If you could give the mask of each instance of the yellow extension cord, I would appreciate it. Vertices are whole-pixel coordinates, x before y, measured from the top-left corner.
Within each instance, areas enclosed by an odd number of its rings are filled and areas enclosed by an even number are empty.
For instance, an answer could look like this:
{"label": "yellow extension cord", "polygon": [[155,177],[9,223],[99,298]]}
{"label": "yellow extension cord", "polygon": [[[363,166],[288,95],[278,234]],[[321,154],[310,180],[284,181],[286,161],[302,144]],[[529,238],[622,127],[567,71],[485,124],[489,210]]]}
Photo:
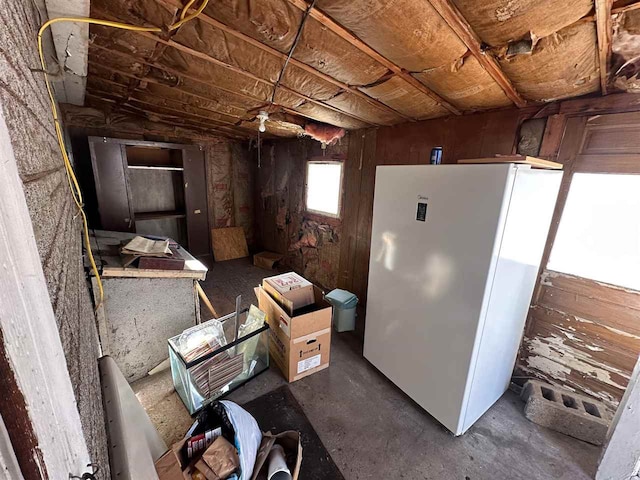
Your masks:
{"label": "yellow extension cord", "polygon": [[[99,299],[96,303],[96,311],[102,303],[104,298],[103,287],[90,244],[88,225],[86,215],[83,208],[83,197],[72,165],[68,156],[60,123],[54,95],[49,78],[43,49],[42,38],[43,33],[53,24],[61,22],[71,22],[93,24],[133,31],[163,33],[163,29],[159,27],[143,27],[117,22],[86,17],[58,17],[47,21],[40,28],[38,34],[38,51],[48,93],[58,142],[63,158],[71,193],[83,221],[84,240],[91,266],[95,276],[99,292]],[[180,20],[169,26],[167,31],[172,31],[200,15],[210,0],[204,0],[200,7],[191,15],[186,16],[187,12],[196,0],[189,0],[182,10],[180,16]]]}

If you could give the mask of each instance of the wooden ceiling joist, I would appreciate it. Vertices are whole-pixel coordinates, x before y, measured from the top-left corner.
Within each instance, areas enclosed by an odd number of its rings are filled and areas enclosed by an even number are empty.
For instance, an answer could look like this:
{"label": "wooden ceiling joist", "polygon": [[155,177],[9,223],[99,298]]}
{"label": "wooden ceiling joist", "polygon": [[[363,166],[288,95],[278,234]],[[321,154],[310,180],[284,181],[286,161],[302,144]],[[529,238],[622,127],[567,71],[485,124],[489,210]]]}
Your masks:
{"label": "wooden ceiling joist", "polygon": [[[334,78],[292,57],[289,61],[289,63],[327,82],[353,94],[366,101],[377,108],[399,116],[409,121],[415,121],[416,119],[402,113],[362,92],[356,87],[349,85]],[[198,19],[253,46],[271,54],[285,61],[288,55],[281,52],[247,35],[242,33],[203,13],[199,15]],[[177,0],[155,0],[165,5],[180,8],[182,4]],[[190,10],[195,11],[195,9]]]}
{"label": "wooden ceiling joist", "polygon": [[[176,99],[168,98],[158,98],[164,102],[168,102],[179,105],[186,110],[183,110],[188,113],[188,109],[195,109],[216,115],[230,117],[229,119],[225,120],[221,118],[210,118],[210,121],[216,125],[225,126],[235,126],[241,121],[251,121],[251,118],[232,115],[214,110],[193,105]],[[116,87],[127,88],[126,84],[116,82],[112,80],[98,76],[93,77],[96,78],[103,82],[107,83]],[[149,93],[143,90],[137,90],[133,92],[129,92],[129,98],[136,98],[136,95],[149,95]]]}
{"label": "wooden ceiling joist", "polygon": [[524,107],[527,103],[525,99],[519,94],[512,83],[503,71],[495,58],[489,54],[484,52],[482,48],[482,43],[480,39],[455,5],[449,0],[428,0],[431,4],[440,15],[448,26],[455,32],[471,53],[478,61],[482,67],[502,89],[506,95],[513,103],[519,107]]}
{"label": "wooden ceiling joist", "polygon": [[187,128],[197,129],[201,131],[209,131],[229,138],[242,139],[246,139],[250,136],[234,130],[229,131],[195,121],[191,121],[182,116],[168,115],[147,110],[125,103],[117,103],[120,101],[115,98],[109,98],[113,96],[108,93],[101,94],[100,92],[94,93],[89,91],[85,94],[88,98],[113,105],[117,104],[121,110],[147,118],[149,114],[159,119],[165,119],[160,121],[167,123],[172,123]]}
{"label": "wooden ceiling joist", "polygon": [[[415,88],[428,96],[433,100],[454,114],[459,115],[462,113],[460,110],[416,79],[408,72],[385,57],[369,46],[345,28],[336,22],[317,8],[313,7],[310,12],[310,16],[348,42],[362,52],[368,55],[390,70],[396,75],[404,80]],[[291,4],[304,11],[308,8],[308,3],[304,0],[286,0]]]}
{"label": "wooden ceiling joist", "polygon": [[[139,31],[134,31],[134,33],[156,42],[166,47],[171,47],[198,58],[241,75],[248,77],[255,81],[274,87],[275,83],[257,76],[245,70],[217,59],[209,55],[174,41],[149,32]],[[306,101],[334,111],[337,113],[350,117],[364,123],[369,126],[379,126],[380,124],[371,121],[358,116],[352,113],[342,110],[327,103],[314,99],[280,84],[278,88],[302,99]],[[149,61],[149,59],[136,57],[137,61],[142,61],[146,67],[151,66],[157,68],[163,68],[154,61]],[[96,10],[94,11],[102,18],[114,21],[117,20],[112,15],[107,12]]]}
{"label": "wooden ceiling joist", "polygon": [[611,12],[613,14],[625,13],[631,11],[638,9],[640,9],[640,1],[638,1],[624,6],[613,8]]}
{"label": "wooden ceiling joist", "polygon": [[[158,63],[149,63],[144,59],[121,51],[109,49],[94,43],[90,45],[90,48],[97,48],[107,52],[129,58],[139,63],[145,64],[179,78],[183,77],[202,84],[209,88],[213,87],[217,89],[222,90],[234,95],[238,95],[254,101],[259,101],[267,103],[269,99],[259,98],[242,93],[222,88],[216,85],[213,85],[199,78],[192,76]],[[357,120],[370,126],[376,125],[370,121],[363,120],[351,114],[346,113],[337,108],[319,101],[312,99],[285,87],[280,86],[279,88],[307,101],[321,106],[334,111],[340,114]],[[291,108],[285,107],[275,104],[276,106],[281,108],[286,112],[317,121],[321,122],[323,121],[310,115]],[[148,80],[148,78],[134,77],[140,80]],[[272,83],[261,79],[260,81],[272,85]]]}
{"label": "wooden ceiling joist", "polygon": [[613,0],[595,0],[595,9],[598,51],[601,92],[605,96],[608,92],[608,69],[610,62],[612,48],[611,44],[612,40],[612,21],[611,17]]}
{"label": "wooden ceiling joist", "polygon": [[[107,65],[97,64],[89,58],[88,64],[107,71],[113,74],[117,74],[134,80],[144,81],[169,88],[175,91],[204,101],[212,102],[216,102],[218,100],[198,94],[189,90],[186,90],[178,86],[169,85],[153,77],[140,77],[133,74]],[[206,84],[209,88],[214,89],[229,95],[235,95],[241,98],[255,102],[264,101],[240,92],[234,92],[205,82],[199,81],[201,83]],[[217,113],[231,115],[229,113],[212,110]],[[104,79],[104,76],[98,75],[99,78]],[[91,47],[104,48],[95,45]],[[236,118],[244,118],[238,116]]]}
{"label": "wooden ceiling joist", "polygon": [[[252,79],[257,82],[263,83],[272,87],[276,85],[272,81],[266,80],[238,67],[223,62],[207,54],[181,44],[172,40],[165,40],[156,35],[145,32],[136,32],[142,35],[161,43],[208,62]],[[363,118],[354,114],[340,109],[322,101],[314,99],[281,84],[277,87],[286,92],[312,103],[358,120],[368,125],[378,126],[379,124]]]}
{"label": "wooden ceiling joist", "polygon": [[115,94],[97,89],[90,89],[89,92],[94,95],[102,97],[106,99],[111,98],[119,102],[123,105],[128,105],[150,114],[159,115],[172,116],[176,118],[182,118],[193,123],[197,123],[206,128],[216,129],[220,131],[225,131],[229,133],[235,133],[239,134],[244,133],[251,135],[255,132],[243,126],[231,124],[222,125],[218,123],[213,119],[196,113],[182,111],[165,105],[161,105],[138,99],[133,96],[123,98]]}

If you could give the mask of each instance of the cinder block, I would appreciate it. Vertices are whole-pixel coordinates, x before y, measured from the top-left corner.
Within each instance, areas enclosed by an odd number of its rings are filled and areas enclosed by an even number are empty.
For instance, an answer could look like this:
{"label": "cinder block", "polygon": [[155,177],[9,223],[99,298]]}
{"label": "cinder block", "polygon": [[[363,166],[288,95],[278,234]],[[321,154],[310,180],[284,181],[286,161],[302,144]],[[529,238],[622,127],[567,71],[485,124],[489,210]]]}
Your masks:
{"label": "cinder block", "polygon": [[564,389],[535,380],[529,380],[524,386],[521,397],[526,403],[524,410],[526,418],[537,424],[595,445],[602,445],[613,416],[612,412],[602,403],[587,397],[579,395]]}

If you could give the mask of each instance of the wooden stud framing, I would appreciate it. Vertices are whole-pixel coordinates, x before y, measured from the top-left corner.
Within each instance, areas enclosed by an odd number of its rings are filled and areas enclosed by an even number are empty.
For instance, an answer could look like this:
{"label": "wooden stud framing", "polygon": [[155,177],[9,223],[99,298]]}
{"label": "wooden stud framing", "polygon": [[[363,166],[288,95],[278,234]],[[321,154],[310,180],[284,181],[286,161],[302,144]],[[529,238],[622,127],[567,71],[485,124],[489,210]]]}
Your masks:
{"label": "wooden stud framing", "polygon": [[613,0],[595,0],[596,23],[597,33],[601,91],[602,95],[606,95],[608,86],[608,67],[610,62],[611,54],[612,28],[612,22],[611,15]]}
{"label": "wooden stud framing", "polygon": [[[310,12],[310,16],[348,42],[362,52],[368,55],[393,72],[408,83],[454,114],[460,115],[461,111],[446,100],[416,79],[408,72],[386,58],[336,22],[317,8],[313,7]],[[288,0],[291,4],[304,11],[309,7],[305,0]]]}
{"label": "wooden stud framing", "polygon": [[506,95],[513,103],[519,107],[524,107],[527,103],[525,99],[519,94],[494,57],[487,53],[483,52],[480,39],[455,5],[449,0],[428,0],[450,28],[457,34],[460,39],[467,47],[483,68],[503,90]]}
{"label": "wooden stud framing", "polygon": [[[289,63],[321,79],[355,95],[376,107],[399,116],[407,120],[412,121],[417,119],[404,114],[381,102],[367,95],[356,87],[351,86],[317,70],[311,66],[304,63],[292,57],[289,61]],[[244,34],[205,14],[201,14],[198,19],[210,25],[250,44],[283,60],[287,59],[287,55],[249,36]],[[156,0],[165,5],[180,8],[182,4],[176,0]]]}

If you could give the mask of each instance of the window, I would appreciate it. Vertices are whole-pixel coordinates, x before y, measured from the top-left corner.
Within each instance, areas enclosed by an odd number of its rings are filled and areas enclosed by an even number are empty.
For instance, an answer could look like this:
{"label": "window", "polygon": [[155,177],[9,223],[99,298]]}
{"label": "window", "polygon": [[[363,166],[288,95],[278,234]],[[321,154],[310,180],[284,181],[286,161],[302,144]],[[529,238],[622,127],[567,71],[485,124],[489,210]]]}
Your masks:
{"label": "window", "polygon": [[640,175],[576,173],[573,177],[569,193],[549,261],[548,269],[640,291]]}
{"label": "window", "polygon": [[343,165],[342,162],[332,161],[308,161],[307,166],[306,205],[307,211],[338,218],[340,216],[341,198],[341,189]]}

